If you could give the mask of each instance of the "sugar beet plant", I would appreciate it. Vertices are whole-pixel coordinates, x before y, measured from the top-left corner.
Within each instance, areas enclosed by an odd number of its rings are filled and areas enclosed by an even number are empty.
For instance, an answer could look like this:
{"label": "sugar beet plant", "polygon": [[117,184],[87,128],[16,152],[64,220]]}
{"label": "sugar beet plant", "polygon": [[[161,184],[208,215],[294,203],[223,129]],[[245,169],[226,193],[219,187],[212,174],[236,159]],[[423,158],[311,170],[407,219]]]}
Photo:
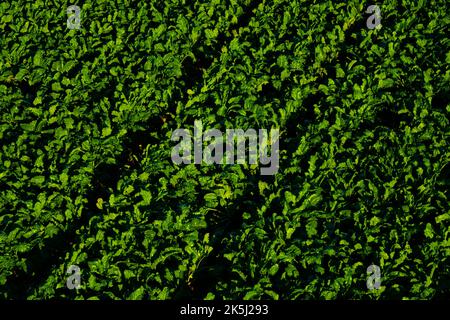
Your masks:
{"label": "sugar beet plant", "polygon": [[[0,3],[0,298],[5,299],[182,299],[440,299],[450,297],[449,112],[450,65],[449,16],[446,1],[386,1],[379,3],[381,24],[369,29],[367,8],[375,4],[364,1],[237,1],[151,1],[119,0],[112,1],[13,1]],[[280,129],[280,167],[274,176],[262,176],[257,164],[219,165],[173,164],[171,133],[178,128],[192,129],[195,120],[202,120],[205,129],[254,128]],[[381,286],[369,291],[367,268],[374,264],[381,269]],[[80,8],[80,28],[68,28],[67,8],[74,4]],[[80,269],[77,286],[70,285],[72,265]]]}

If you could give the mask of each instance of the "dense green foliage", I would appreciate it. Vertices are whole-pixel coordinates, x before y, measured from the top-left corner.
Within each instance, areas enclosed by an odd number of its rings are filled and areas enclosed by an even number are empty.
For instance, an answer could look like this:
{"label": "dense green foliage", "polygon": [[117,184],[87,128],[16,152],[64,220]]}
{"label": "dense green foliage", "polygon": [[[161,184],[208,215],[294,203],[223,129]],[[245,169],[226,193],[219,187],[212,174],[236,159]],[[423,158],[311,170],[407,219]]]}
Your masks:
{"label": "dense green foliage", "polygon": [[[0,3],[0,298],[137,299],[211,298],[222,299],[351,299],[450,298],[450,216],[449,193],[450,167],[450,44],[449,35],[450,17],[447,0],[404,1],[392,0],[382,2],[382,28],[371,30],[366,27],[366,1],[258,0],[81,1],[81,30],[69,30],[66,26],[68,1],[12,1]],[[171,160],[171,133],[178,128],[192,128],[195,120],[202,120],[205,128],[280,128],[280,169],[275,176],[261,176],[257,165],[174,165]],[[366,268],[372,264],[380,265],[382,278],[381,290],[366,290]],[[82,287],[73,291],[66,288],[67,270],[70,265],[80,266]]]}

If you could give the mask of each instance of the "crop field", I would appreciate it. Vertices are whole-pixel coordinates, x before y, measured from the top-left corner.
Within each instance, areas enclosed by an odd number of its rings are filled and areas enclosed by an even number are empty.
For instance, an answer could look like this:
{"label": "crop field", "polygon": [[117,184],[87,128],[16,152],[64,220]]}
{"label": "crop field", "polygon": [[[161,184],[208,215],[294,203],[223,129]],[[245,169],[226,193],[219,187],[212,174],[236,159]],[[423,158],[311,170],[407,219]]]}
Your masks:
{"label": "crop field", "polygon": [[[447,0],[391,0],[375,2],[348,0],[79,0],[14,0],[0,1],[0,299],[145,299],[289,300],[362,299],[450,299],[450,8]],[[185,161],[191,154],[186,140],[184,158],[174,162],[175,131],[198,133],[198,122],[206,132],[255,131],[266,146],[273,170],[262,155],[251,163],[251,141],[243,146],[250,157],[234,163],[198,161]],[[208,144],[204,134],[203,141],[193,143],[194,152],[204,156]],[[277,141],[263,135],[264,131],[280,133]]]}

